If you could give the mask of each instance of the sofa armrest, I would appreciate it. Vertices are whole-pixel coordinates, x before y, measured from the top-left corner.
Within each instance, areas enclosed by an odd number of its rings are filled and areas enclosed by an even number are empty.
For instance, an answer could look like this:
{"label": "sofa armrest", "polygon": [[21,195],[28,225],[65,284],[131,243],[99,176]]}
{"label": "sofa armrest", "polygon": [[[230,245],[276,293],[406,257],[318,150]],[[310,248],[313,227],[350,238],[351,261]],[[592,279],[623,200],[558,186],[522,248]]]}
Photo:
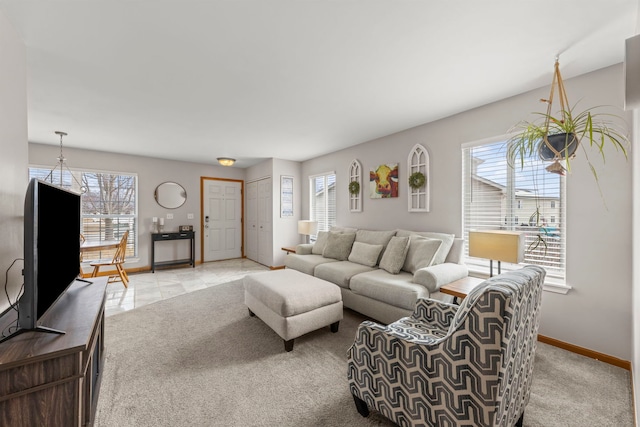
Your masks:
{"label": "sofa armrest", "polygon": [[468,269],[466,265],[450,263],[445,263],[427,267],[419,269],[414,273],[413,282],[421,285],[428,289],[431,292],[435,292],[439,290],[441,286],[463,278],[468,276]]}
{"label": "sofa armrest", "polygon": [[296,246],[296,254],[303,255],[307,255],[312,254],[312,252],[313,244],[300,244]]}

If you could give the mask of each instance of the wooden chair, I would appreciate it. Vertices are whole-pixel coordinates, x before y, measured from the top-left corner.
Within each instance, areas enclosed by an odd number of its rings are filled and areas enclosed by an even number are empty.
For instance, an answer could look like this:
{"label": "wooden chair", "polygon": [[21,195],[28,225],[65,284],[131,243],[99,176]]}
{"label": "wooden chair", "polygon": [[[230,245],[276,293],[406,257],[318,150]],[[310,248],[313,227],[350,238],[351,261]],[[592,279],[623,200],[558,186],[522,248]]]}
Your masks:
{"label": "wooden chair", "polygon": [[91,277],[97,277],[100,267],[108,267],[110,266],[115,267],[117,274],[113,274],[109,276],[108,282],[122,281],[124,286],[128,288],[128,276],[123,266],[125,261],[126,248],[129,231],[127,230],[122,237],[114,255],[113,259],[102,259],[91,262],[90,265],[94,268]]}

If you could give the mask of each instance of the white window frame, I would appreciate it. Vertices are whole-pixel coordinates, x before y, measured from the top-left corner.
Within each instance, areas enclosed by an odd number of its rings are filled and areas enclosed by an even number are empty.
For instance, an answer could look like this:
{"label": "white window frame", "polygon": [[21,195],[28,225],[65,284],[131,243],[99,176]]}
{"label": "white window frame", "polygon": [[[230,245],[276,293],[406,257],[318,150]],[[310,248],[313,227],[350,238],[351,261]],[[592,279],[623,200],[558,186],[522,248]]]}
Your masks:
{"label": "white window frame", "polygon": [[[70,172],[73,178],[62,182],[70,182],[71,185],[64,187],[80,192],[79,183],[82,183],[82,173],[95,174],[106,174],[133,177],[135,194],[134,213],[118,215],[96,214],[81,212],[81,233],[89,240],[91,239],[84,230],[85,220],[98,220],[110,216],[117,216],[118,219],[130,220],[132,224],[127,242],[128,251],[133,255],[126,257],[133,261],[138,260],[138,253],[139,245],[138,240],[139,218],[138,211],[139,207],[138,174],[129,172],[100,170],[84,168],[65,168],[64,175]],[[51,171],[52,166],[31,164],[28,168],[29,177],[31,177],[31,170],[35,169],[40,171],[46,175]],[[101,258],[105,256],[109,257],[113,255],[113,250],[107,250],[105,253],[96,251],[91,258]],[[59,185],[59,171],[56,170],[55,177],[51,177],[46,181],[50,182],[53,178],[53,185]],[[44,180],[43,174],[38,174],[37,177]],[[82,262],[89,262],[91,259],[84,258]],[[102,240],[102,236],[98,236],[98,240]]]}
{"label": "white window frame", "polygon": [[[474,229],[468,202],[471,198],[472,162],[468,150],[477,147],[499,143],[503,143],[509,139],[509,134],[462,144],[461,148],[462,162],[462,181],[463,235],[465,239],[465,253],[470,271],[482,275],[488,275],[489,269],[489,260],[468,257],[468,234],[470,230]],[[545,282],[545,290],[565,294],[572,288],[566,284],[566,212],[567,208],[566,185],[565,179],[560,179],[560,191],[559,207],[562,207],[556,217],[556,223],[564,231],[561,235],[560,263],[561,267],[557,269],[552,273],[548,273]],[[505,195],[506,216],[518,221],[515,212],[518,205],[516,197],[515,178],[516,171],[508,166],[505,159],[505,173],[507,181],[503,191]],[[502,270],[506,271],[519,268],[528,263],[534,263],[528,260],[521,264],[502,264]],[[496,218],[496,223],[500,223],[504,229],[505,212],[501,212]],[[518,223],[507,225],[508,230],[516,228]]]}
{"label": "white window frame", "polygon": [[[330,171],[325,173],[317,174],[309,176],[309,216],[311,221],[318,221],[318,227],[317,231],[328,231],[331,227],[336,225],[337,205],[337,199],[336,195],[337,191],[337,177],[335,171]],[[336,210],[332,218],[330,214],[330,209],[329,197],[332,192],[327,192],[327,198],[325,198],[325,203],[323,207],[323,216],[327,221],[322,221],[316,217],[316,209],[314,196],[316,192],[314,184],[317,178],[323,178],[324,182],[324,188],[329,189],[331,185],[329,177],[334,176],[333,188],[333,203]],[[315,241],[316,235],[310,236],[311,241]]]}

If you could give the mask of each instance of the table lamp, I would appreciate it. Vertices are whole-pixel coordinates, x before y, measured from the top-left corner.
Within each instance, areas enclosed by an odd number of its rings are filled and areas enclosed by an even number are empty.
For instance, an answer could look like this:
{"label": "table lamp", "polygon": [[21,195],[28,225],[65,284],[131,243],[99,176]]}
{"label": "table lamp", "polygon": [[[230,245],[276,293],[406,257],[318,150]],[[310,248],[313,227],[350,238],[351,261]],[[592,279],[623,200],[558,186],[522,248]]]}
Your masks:
{"label": "table lamp", "polygon": [[306,235],[305,242],[308,243],[310,238],[307,236],[314,235],[317,233],[318,222],[310,220],[298,220],[298,234]]}
{"label": "table lamp", "polygon": [[519,264],[524,258],[524,236],[518,232],[498,230],[488,230],[486,231],[469,231],[469,256],[474,257],[488,259],[490,260],[490,277],[493,277],[493,260],[498,260],[498,274],[501,274],[501,261]]}

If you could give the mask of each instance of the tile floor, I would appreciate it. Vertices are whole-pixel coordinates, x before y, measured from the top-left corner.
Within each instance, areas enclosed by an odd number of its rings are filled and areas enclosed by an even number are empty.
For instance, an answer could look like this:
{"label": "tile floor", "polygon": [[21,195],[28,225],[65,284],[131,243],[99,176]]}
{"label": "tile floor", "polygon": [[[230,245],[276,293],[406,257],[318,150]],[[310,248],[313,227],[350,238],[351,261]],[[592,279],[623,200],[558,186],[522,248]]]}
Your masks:
{"label": "tile floor", "polygon": [[194,268],[188,267],[165,269],[156,269],[155,273],[148,272],[129,275],[130,281],[127,289],[121,282],[110,283],[107,287],[107,299],[105,309],[106,316],[140,307],[154,302],[224,283],[244,277],[247,273],[257,271],[267,271],[267,267],[247,259],[234,259],[200,264]]}

